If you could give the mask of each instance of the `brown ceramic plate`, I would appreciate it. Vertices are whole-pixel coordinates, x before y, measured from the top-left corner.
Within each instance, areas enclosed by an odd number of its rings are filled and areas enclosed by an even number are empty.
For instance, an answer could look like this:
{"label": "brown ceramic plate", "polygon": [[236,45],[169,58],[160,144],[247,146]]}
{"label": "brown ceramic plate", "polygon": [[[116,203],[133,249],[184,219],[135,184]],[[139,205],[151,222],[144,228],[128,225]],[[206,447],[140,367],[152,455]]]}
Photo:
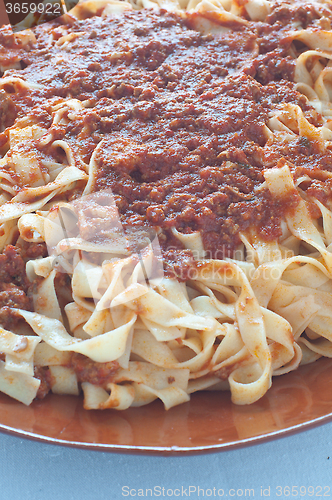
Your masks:
{"label": "brown ceramic plate", "polygon": [[147,407],[135,408],[120,412],[112,410],[100,411],[85,411],[82,406],[82,399],[74,397],[49,395],[45,400],[35,402],[28,408],[4,395],[0,395],[0,430],[24,437],[32,438],[52,443],[108,451],[146,452],[170,454],[216,451],[258,442],[263,439],[276,437],[326,422],[332,419],[332,359],[321,359],[313,364],[302,367],[298,371],[275,378],[271,390],[258,402],[250,406],[236,406],[231,403],[229,393],[207,392],[193,395],[190,402],[174,408],[166,412],[161,403],[157,401]]}

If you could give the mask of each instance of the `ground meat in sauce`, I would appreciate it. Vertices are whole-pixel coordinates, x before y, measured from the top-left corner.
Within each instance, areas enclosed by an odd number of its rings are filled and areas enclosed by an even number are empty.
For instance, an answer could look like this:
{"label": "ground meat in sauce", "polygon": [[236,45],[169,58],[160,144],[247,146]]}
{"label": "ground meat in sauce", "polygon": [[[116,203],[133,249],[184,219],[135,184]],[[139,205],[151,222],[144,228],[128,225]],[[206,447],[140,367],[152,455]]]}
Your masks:
{"label": "ground meat in sauce", "polygon": [[13,329],[21,319],[12,308],[18,308],[32,311],[33,306],[32,299],[28,292],[31,285],[27,278],[25,270],[25,263],[21,256],[18,248],[9,244],[0,256],[0,324],[6,329]]}
{"label": "ground meat in sauce", "polygon": [[36,399],[44,399],[49,392],[50,392],[52,384],[52,379],[51,374],[48,368],[46,367],[34,367],[34,377],[40,380],[40,385],[37,392]]}
{"label": "ground meat in sauce", "polygon": [[118,361],[114,361],[105,363],[98,363],[93,361],[89,358],[83,355],[77,353],[73,353],[71,357],[71,361],[70,366],[74,371],[77,377],[78,382],[88,382],[95,385],[101,386],[105,386],[112,381],[112,379],[119,367]]}
{"label": "ground meat in sauce", "polygon": [[[68,367],[74,371],[77,377],[78,383],[86,382],[106,388],[107,384],[111,382],[119,366],[118,362],[116,361],[105,363],[97,363],[85,356],[77,353],[72,353],[70,363]],[[52,385],[52,376],[48,367],[41,367],[39,366],[34,368],[34,377],[41,381],[36,397],[36,399],[43,399],[51,391]]]}
{"label": "ground meat in sauce", "polygon": [[[86,382],[106,388],[107,384],[111,382],[119,366],[118,362],[114,361],[106,363],[97,363],[85,356],[77,353],[72,353],[70,363],[68,367],[74,371],[77,377],[78,383]],[[34,377],[41,381],[36,397],[36,399],[43,399],[50,391],[52,387],[52,376],[48,367],[41,367],[39,366],[34,368]]]}
{"label": "ground meat in sauce", "polygon": [[[128,11],[111,19],[99,17],[74,22],[67,26],[59,20],[35,29],[36,44],[24,50],[4,33],[2,44],[8,46],[15,65],[19,58],[24,69],[7,72],[43,86],[41,90],[16,89],[9,95],[18,117],[31,114],[37,122],[47,128],[51,125],[48,106],[63,98],[74,98],[91,102],[87,108],[75,113],[75,119],[65,126],[58,124],[50,129],[54,139],[64,140],[88,163],[95,148],[99,145],[95,158],[98,171],[95,190],[112,189],[124,228],[151,226],[161,227],[160,239],[166,270],[186,280],[194,264],[193,255],[182,247],[172,234],[173,227],[182,232],[200,231],[208,257],[231,256],[239,243],[239,232],[254,226],[264,239],[274,239],[280,235],[280,220],[293,205],[293,200],[274,201],[266,188],[261,189],[264,169],[276,165],[283,158],[289,162],[296,176],[307,174],[312,180],[302,186],[323,201],[332,196],[332,186],[326,184],[321,170],[332,171],[332,152],[318,153],[310,142],[296,137],[292,143],[268,144],[266,129],[270,113],[287,101],[300,106],[308,120],[316,126],[321,125],[321,117],[296,90],[293,83],[295,62],[291,33],[301,27],[320,28],[332,14],[331,6],[301,1],[275,1],[265,22],[250,22],[234,26],[234,31],[216,35],[203,34],[195,30],[197,14],[184,19],[175,13],[147,11]],[[35,143],[34,147],[41,161],[57,155],[48,145]],[[76,32],[76,38],[63,50],[60,36]]]}
{"label": "ground meat in sauce", "polygon": [[38,258],[40,258],[47,257],[48,253],[46,243],[30,243],[23,240],[20,240],[17,244],[18,247],[22,258],[25,262],[29,260],[34,260]]}

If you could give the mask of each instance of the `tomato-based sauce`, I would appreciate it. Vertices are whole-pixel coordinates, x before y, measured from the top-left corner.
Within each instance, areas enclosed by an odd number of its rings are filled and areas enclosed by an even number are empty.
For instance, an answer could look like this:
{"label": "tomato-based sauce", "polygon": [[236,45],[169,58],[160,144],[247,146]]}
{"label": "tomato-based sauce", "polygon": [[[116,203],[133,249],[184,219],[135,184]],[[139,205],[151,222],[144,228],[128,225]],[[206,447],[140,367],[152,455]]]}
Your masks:
{"label": "tomato-based sauce", "polygon": [[27,278],[25,268],[25,262],[21,257],[19,249],[12,245],[8,245],[0,256],[0,325],[9,330],[15,327],[20,320],[20,316],[14,312],[16,308],[30,310],[33,308],[32,297],[29,293],[29,289],[31,284]]}
{"label": "tomato-based sauce", "polygon": [[113,376],[117,371],[119,367],[119,363],[115,361],[104,363],[98,363],[93,361],[89,358],[83,355],[77,353],[73,353],[71,357],[70,367],[74,370],[76,375],[79,382],[88,382],[97,385],[106,387],[108,383],[112,382]]}

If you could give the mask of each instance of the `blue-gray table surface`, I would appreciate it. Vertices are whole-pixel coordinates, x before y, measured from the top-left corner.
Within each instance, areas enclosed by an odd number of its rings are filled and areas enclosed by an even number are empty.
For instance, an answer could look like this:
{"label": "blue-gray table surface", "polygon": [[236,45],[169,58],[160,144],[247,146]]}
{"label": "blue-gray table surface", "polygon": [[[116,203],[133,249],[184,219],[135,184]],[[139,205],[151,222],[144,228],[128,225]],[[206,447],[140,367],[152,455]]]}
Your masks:
{"label": "blue-gray table surface", "polygon": [[310,430],[253,446],[210,454],[203,454],[192,456],[158,456],[134,455],[93,451],[65,447],[23,439],[0,433],[1,458],[0,489],[0,499],[91,500],[111,500],[141,498],[268,498],[272,499],[297,498],[332,498],[332,422]]}

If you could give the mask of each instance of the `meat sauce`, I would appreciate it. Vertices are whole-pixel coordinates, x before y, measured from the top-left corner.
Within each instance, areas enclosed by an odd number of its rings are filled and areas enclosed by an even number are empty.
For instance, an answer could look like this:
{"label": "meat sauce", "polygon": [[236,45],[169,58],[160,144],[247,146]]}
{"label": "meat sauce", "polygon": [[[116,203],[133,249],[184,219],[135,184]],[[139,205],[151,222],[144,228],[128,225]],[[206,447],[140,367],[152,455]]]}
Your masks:
{"label": "meat sauce", "polygon": [[83,355],[77,353],[73,353],[71,357],[71,361],[70,366],[75,372],[77,376],[78,382],[88,382],[93,384],[106,387],[107,383],[111,382],[113,376],[119,368],[119,365],[117,361],[108,362],[104,363],[98,363],[93,361],[87,357]]}
{"label": "meat sauce", "polygon": [[[118,371],[119,365],[117,361],[102,363],[95,362],[83,355],[75,353],[72,353],[70,362],[67,367],[73,370],[77,376],[77,380],[79,383],[86,382],[96,385],[105,389],[107,389],[107,385],[112,382],[114,374]],[[50,391],[54,382],[50,371],[48,367],[35,367],[34,372],[34,377],[40,380],[40,385],[36,397],[38,399],[43,399]]]}
{"label": "meat sauce", "polygon": [[21,319],[15,312],[15,308],[23,309],[31,311],[33,306],[31,297],[29,291],[31,284],[27,278],[25,268],[25,263],[20,254],[18,248],[12,245],[8,245],[0,256],[0,324],[6,329],[12,330]]}
{"label": "meat sauce", "polygon": [[[306,139],[297,136],[291,143],[269,144],[267,126],[271,112],[286,102],[298,105],[310,123],[320,126],[323,119],[309,104],[306,98],[294,89],[295,56],[291,48],[293,31],[302,27],[325,28],[332,15],[331,7],[303,1],[275,1],[265,22],[235,23],[232,31],[215,34],[203,34],[196,30],[199,15],[182,16],[164,11],[127,11],[111,19],[98,16],[78,21],[65,17],[34,29],[35,40],[29,40],[23,46],[7,28],[0,29],[0,65],[3,70],[11,66],[6,75],[18,76],[33,85],[29,88],[19,84],[5,87],[0,96],[0,148],[6,144],[8,137],[6,129],[23,116],[29,116],[36,123],[48,129],[54,140],[64,140],[88,164],[94,151],[97,168],[94,190],[112,189],[124,227],[160,227],[159,239],[167,272],[185,280],[195,263],[194,256],[173,236],[172,227],[185,234],[199,230],[208,258],[231,256],[239,243],[239,232],[254,226],[264,239],[274,239],[279,236],[281,220],[294,203],[293,199],[276,201],[263,186],[263,170],[276,165],[285,158],[289,163],[295,176],[308,175],[302,189],[326,203],[331,200],[332,187],[323,174],[332,170],[332,152],[328,149],[322,154]],[[13,319],[8,307],[32,308],[21,252],[24,258],[36,258],[43,249],[15,248],[10,245],[0,257],[0,321],[9,327]],[[101,367],[75,354],[71,365],[80,380],[103,384],[116,369],[116,365]],[[49,107],[71,97],[84,102],[84,108],[75,112],[68,124],[53,124]],[[34,150],[38,158],[61,160],[61,150],[32,141],[26,147]],[[43,380],[43,395],[49,385],[46,374],[40,372],[38,376]],[[62,37],[71,34],[69,43]]]}
{"label": "meat sauce", "polygon": [[[264,239],[274,239],[280,235],[280,221],[293,202],[273,200],[266,189],[259,189],[264,180],[262,172],[267,167],[276,165],[281,158],[289,160],[299,174],[304,171],[313,177],[319,169],[332,170],[332,153],[317,154],[308,140],[304,147],[300,138],[282,148],[266,145],[268,116],[280,103],[289,102],[300,106],[308,120],[315,125],[321,125],[320,117],[301,94],[296,91],[292,82],[295,62],[290,53],[291,38],[289,34],[297,25],[318,26],[321,16],[314,5],[301,2],[290,5],[277,2],[265,23],[258,22],[235,26],[235,30],[218,35],[203,34],[194,29],[197,18],[194,14],[185,19],[173,13],[146,11],[129,11],[110,20],[98,16],[64,25],[57,21],[34,30],[37,41],[34,48],[19,53],[23,70],[9,70],[6,74],[18,75],[25,80],[42,86],[40,90],[17,89],[11,96],[18,118],[29,112],[39,124],[50,127],[50,118],[46,107],[60,98],[72,97],[88,103],[69,124],[49,128],[55,139],[66,140],[87,164],[95,148],[100,145],[94,159],[97,165],[96,191],[110,188],[114,194],[124,227],[152,226],[161,228],[160,238],[166,270],[183,279],[187,279],[187,271],[194,263],[192,257],[172,235],[172,227],[183,233],[200,231],[208,257],[231,256],[239,243],[239,232],[254,226]],[[316,178],[307,188],[326,198],[326,190]],[[38,155],[55,156],[48,146],[37,145]],[[73,38],[64,51],[60,37],[69,33]]]}

